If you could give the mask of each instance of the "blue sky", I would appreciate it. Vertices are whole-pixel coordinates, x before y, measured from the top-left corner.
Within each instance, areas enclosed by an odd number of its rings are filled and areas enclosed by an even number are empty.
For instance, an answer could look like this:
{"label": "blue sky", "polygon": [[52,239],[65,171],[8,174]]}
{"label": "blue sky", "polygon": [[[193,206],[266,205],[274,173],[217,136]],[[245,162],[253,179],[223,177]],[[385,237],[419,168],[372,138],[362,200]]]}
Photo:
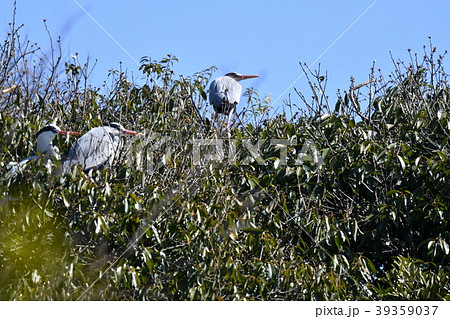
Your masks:
{"label": "blue sky", "polygon": [[[137,61],[146,55],[158,60],[169,54],[177,56],[180,61],[174,66],[177,73],[187,76],[213,65],[218,67],[217,76],[233,71],[245,74],[258,74],[260,78],[243,82],[244,87],[251,86],[259,91],[260,96],[270,95],[277,108],[290,93],[295,104],[303,104],[292,89],[280,96],[302,73],[298,62],[312,64],[375,0],[267,1],[243,1],[129,0],[110,0],[106,1],[77,0],[128,53]],[[379,0],[319,61],[322,71],[328,73],[327,93],[334,104],[337,89],[348,90],[353,75],[357,84],[367,81],[373,61],[386,77],[393,69],[389,51],[396,58],[408,60],[408,49],[422,54],[424,45],[428,45],[428,36],[432,37],[433,43],[441,54],[450,47],[450,2],[446,0]],[[22,35],[39,44],[44,50],[49,48],[49,42],[43,22],[45,18],[53,38],[62,37],[62,48],[67,59],[76,51],[82,62],[89,53],[91,59],[98,59],[92,80],[93,85],[100,86],[107,77],[108,69],[118,69],[120,61],[131,76],[140,76],[137,64],[72,0],[47,0],[33,1],[17,0],[17,23],[23,23]],[[13,0],[2,0],[0,6],[0,32],[5,33],[12,16]],[[307,96],[311,95],[304,76],[294,86]],[[311,68],[317,69],[318,63]]]}

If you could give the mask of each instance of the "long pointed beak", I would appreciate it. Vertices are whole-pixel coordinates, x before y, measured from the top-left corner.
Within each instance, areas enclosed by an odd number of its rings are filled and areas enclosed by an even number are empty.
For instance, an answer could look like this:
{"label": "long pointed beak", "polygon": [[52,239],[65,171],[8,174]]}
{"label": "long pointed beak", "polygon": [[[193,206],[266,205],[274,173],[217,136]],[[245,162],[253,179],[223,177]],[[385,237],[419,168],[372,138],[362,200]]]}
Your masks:
{"label": "long pointed beak", "polygon": [[58,133],[65,136],[65,135],[78,136],[83,134],[81,132],[69,131],[58,131]]}
{"label": "long pointed beak", "polygon": [[240,78],[241,76],[241,80],[243,80],[253,78],[260,77],[256,75],[241,75]]}
{"label": "long pointed beak", "polygon": [[137,132],[125,129],[124,129],[120,132],[127,135],[134,135],[138,134]]}

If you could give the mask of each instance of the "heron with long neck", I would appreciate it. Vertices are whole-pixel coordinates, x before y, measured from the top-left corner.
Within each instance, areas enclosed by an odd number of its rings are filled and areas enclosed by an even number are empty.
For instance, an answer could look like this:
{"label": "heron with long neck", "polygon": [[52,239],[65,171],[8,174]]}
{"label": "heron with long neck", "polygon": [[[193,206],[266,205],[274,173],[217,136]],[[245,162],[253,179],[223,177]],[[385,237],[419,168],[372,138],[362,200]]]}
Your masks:
{"label": "heron with long neck", "polygon": [[123,136],[132,136],[138,134],[137,132],[125,129],[120,123],[113,122],[106,126],[93,128],[76,141],[68,154],[67,158],[63,164],[63,173],[67,174],[73,166],[80,165],[83,170],[90,175],[91,175],[94,170],[100,169],[107,165],[111,165],[114,160],[121,150],[123,146]]}
{"label": "heron with long neck", "polygon": [[52,123],[44,127],[36,134],[36,138],[37,154],[22,160],[11,168],[10,173],[14,174],[23,167],[27,163],[33,160],[35,160],[42,156],[47,156],[53,159],[60,160],[59,151],[57,147],[53,145],[53,139],[58,135],[80,135],[80,133],[71,131],[64,131],[59,128],[56,124]]}
{"label": "heron with long neck", "polygon": [[231,126],[230,125],[231,117],[237,106],[240,100],[241,95],[242,91],[242,86],[238,82],[242,80],[254,78],[259,77],[255,75],[243,75],[235,72],[231,72],[226,74],[225,76],[219,77],[212,81],[209,92],[209,98],[210,104],[212,104],[215,111],[219,114],[223,114],[228,115],[227,127]]}

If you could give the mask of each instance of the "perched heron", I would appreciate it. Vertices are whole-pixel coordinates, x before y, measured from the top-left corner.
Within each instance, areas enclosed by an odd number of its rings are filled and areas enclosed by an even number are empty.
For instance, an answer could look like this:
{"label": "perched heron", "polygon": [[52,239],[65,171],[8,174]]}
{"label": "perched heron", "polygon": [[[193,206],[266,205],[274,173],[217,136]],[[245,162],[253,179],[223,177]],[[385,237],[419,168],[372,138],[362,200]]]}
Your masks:
{"label": "perched heron", "polygon": [[64,131],[60,129],[57,125],[52,123],[44,127],[36,134],[37,144],[37,155],[32,156],[22,160],[11,168],[10,173],[15,174],[27,163],[30,161],[38,159],[41,156],[48,156],[59,160],[59,151],[57,147],[52,144],[53,140],[55,136],[59,134],[64,135],[79,135],[82,133],[70,131]]}
{"label": "perched heron", "polygon": [[212,81],[209,91],[209,101],[213,106],[215,111],[219,114],[224,114],[228,115],[228,122],[227,127],[229,127],[232,114],[235,110],[238,103],[239,103],[242,91],[242,86],[238,82],[242,80],[259,77],[254,75],[244,75],[237,73],[233,72],[231,73],[227,73],[225,76],[219,77]]}
{"label": "perched heron", "polygon": [[67,174],[73,166],[80,165],[84,171],[91,175],[93,170],[100,169],[107,165],[111,165],[115,158],[123,147],[123,141],[122,136],[129,136],[138,134],[137,132],[125,129],[121,124],[113,122],[107,126],[97,127],[90,130],[75,142],[63,164],[63,173]]}

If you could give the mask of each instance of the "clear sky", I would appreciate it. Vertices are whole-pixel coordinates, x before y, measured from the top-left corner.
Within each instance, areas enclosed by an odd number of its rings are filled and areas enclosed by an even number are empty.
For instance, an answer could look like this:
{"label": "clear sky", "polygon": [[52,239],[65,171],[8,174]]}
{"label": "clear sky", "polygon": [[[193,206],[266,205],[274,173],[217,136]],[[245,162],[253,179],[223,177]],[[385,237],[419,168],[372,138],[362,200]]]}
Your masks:
{"label": "clear sky", "polygon": [[[312,64],[375,0],[266,1],[262,0],[193,1],[181,0],[106,0],[102,1],[82,0],[17,0],[17,23],[23,23],[22,35],[39,44],[44,50],[49,48],[49,42],[43,22],[45,18],[53,38],[61,36],[64,53],[67,59],[76,51],[83,62],[88,54],[98,61],[92,80],[93,85],[100,86],[106,78],[109,69],[118,69],[121,61],[129,74],[140,75],[137,64],[105,33],[105,29],[137,62],[145,55],[158,60],[169,54],[177,56],[180,61],[174,66],[177,73],[187,76],[213,65],[218,67],[215,77],[231,71],[260,75],[258,79],[242,82],[244,87],[251,86],[259,91],[260,96],[270,95],[277,107],[290,94],[294,103],[302,104],[293,89],[279,97],[302,73],[298,62]],[[337,89],[348,90],[351,75],[355,77],[356,84],[367,81],[374,60],[386,77],[393,69],[390,53],[396,58],[408,60],[408,48],[422,55],[424,45],[428,45],[430,35],[439,54],[450,48],[450,0],[378,0],[319,61],[322,71],[328,73],[327,94],[334,103]],[[0,33],[5,34],[12,16],[14,0],[0,0]],[[307,96],[311,95],[304,76],[294,86]],[[88,11],[104,29],[103,30],[81,9],[77,2]]]}

